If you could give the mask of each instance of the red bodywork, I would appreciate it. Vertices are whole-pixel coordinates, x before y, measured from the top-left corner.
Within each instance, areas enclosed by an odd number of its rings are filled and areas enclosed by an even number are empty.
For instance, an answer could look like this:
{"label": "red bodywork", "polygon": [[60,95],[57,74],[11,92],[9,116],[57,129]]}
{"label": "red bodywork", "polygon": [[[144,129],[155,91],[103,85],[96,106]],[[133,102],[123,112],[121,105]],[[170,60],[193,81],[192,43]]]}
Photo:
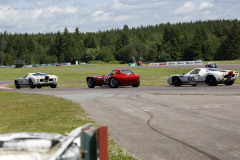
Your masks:
{"label": "red bodywork", "polygon": [[[117,81],[119,86],[129,86],[134,85],[138,83],[140,83],[140,76],[133,73],[131,70],[127,69],[116,69],[118,70],[114,70],[108,75],[99,76],[93,75],[89,76],[86,78],[87,82],[89,78],[93,79],[94,83],[95,81],[95,86],[109,85],[109,83],[111,78],[115,78]],[[130,71],[130,74],[126,74],[129,73]]]}

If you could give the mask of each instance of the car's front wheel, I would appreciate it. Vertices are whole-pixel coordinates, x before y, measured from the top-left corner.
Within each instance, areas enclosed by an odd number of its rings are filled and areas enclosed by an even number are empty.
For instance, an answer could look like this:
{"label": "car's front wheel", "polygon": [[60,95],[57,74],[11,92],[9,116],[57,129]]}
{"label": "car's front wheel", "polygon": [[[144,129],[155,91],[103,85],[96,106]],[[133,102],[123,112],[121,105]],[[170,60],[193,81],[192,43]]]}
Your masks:
{"label": "car's front wheel", "polygon": [[93,79],[91,78],[90,77],[87,81],[87,84],[89,88],[94,88],[95,87],[95,83]]}
{"label": "car's front wheel", "polygon": [[132,85],[132,87],[139,87],[140,83],[140,81],[136,82],[138,83]]}
{"label": "car's front wheel", "polygon": [[234,84],[234,81],[228,81],[223,83],[226,85],[230,85]]}
{"label": "car's front wheel", "polygon": [[181,81],[179,77],[173,77],[172,80],[172,84],[175,86],[181,86]]}
{"label": "car's front wheel", "polygon": [[29,86],[31,89],[35,89],[36,86],[33,84],[32,80],[29,80]]}
{"label": "car's front wheel", "polygon": [[52,88],[56,88],[57,86],[57,84],[51,84],[50,87]]}
{"label": "car's front wheel", "polygon": [[17,80],[15,80],[15,85],[16,89],[20,89],[20,86]]}
{"label": "car's front wheel", "polygon": [[109,84],[111,88],[118,88],[118,83],[116,79],[115,78],[111,78]]}
{"label": "car's front wheel", "polygon": [[217,86],[217,82],[215,77],[213,76],[207,76],[206,79],[206,83],[210,86]]}

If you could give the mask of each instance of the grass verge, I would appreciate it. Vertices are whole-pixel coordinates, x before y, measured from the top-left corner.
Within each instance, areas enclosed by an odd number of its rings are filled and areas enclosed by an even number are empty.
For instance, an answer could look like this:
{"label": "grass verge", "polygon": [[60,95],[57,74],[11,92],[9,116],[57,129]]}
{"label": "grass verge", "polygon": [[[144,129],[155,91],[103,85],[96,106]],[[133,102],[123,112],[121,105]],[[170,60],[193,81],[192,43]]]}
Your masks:
{"label": "grass verge", "polygon": [[[96,127],[97,125],[95,122],[88,118],[88,116],[81,107],[77,104],[73,102],[64,99],[51,96],[38,95],[34,94],[27,94],[8,92],[4,91],[0,91],[0,115],[1,119],[0,124],[0,133],[21,132],[50,132],[59,133],[63,134],[69,132],[73,129],[80,126],[84,125],[88,123],[93,123]],[[126,152],[119,147],[113,140],[109,139],[109,159],[116,160],[132,160],[135,159]]]}
{"label": "grass verge", "polygon": [[[0,69],[0,80],[12,80],[12,81],[17,77],[21,77],[28,73],[40,72],[57,75],[59,77],[58,86],[60,88],[87,88],[86,77],[89,75],[105,75],[111,72],[112,69],[108,69],[104,68],[105,66],[106,65],[102,65],[102,67],[98,68],[93,68],[83,69],[78,66],[75,66],[75,68],[62,66],[58,69],[50,67],[50,68],[46,67],[26,68],[22,68],[10,69],[8,68]],[[140,67],[136,68],[130,68],[133,72],[141,76],[141,86],[157,86],[168,85],[167,82],[167,78],[175,74],[180,74],[185,73],[191,70],[192,69],[180,68],[142,68]],[[240,79],[239,77],[235,83],[236,84],[240,84]],[[240,69],[235,69],[236,71],[240,71]],[[13,85],[9,87],[16,87]],[[128,66],[125,65],[127,69]]]}

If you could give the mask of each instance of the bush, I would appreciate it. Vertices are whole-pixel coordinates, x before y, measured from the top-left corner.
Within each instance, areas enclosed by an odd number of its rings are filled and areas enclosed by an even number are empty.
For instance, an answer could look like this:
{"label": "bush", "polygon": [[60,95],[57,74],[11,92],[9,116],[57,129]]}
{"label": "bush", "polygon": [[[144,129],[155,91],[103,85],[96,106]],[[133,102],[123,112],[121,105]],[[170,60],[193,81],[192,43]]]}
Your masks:
{"label": "bush", "polygon": [[108,62],[108,64],[121,64],[123,62],[119,61],[112,61]]}
{"label": "bush", "polygon": [[94,61],[90,61],[86,64],[107,64],[105,62],[98,60],[96,61],[92,60]]}

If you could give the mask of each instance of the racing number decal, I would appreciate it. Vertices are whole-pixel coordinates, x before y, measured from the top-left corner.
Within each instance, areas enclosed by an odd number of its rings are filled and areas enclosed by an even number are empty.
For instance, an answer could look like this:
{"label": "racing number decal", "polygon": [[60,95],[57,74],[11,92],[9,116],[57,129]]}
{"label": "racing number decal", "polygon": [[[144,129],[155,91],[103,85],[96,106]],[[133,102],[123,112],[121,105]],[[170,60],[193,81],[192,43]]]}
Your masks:
{"label": "racing number decal", "polygon": [[104,80],[105,83],[108,83],[108,78],[110,77],[105,77]]}
{"label": "racing number decal", "polygon": [[190,83],[194,83],[195,82],[194,77],[188,77],[188,82]]}

